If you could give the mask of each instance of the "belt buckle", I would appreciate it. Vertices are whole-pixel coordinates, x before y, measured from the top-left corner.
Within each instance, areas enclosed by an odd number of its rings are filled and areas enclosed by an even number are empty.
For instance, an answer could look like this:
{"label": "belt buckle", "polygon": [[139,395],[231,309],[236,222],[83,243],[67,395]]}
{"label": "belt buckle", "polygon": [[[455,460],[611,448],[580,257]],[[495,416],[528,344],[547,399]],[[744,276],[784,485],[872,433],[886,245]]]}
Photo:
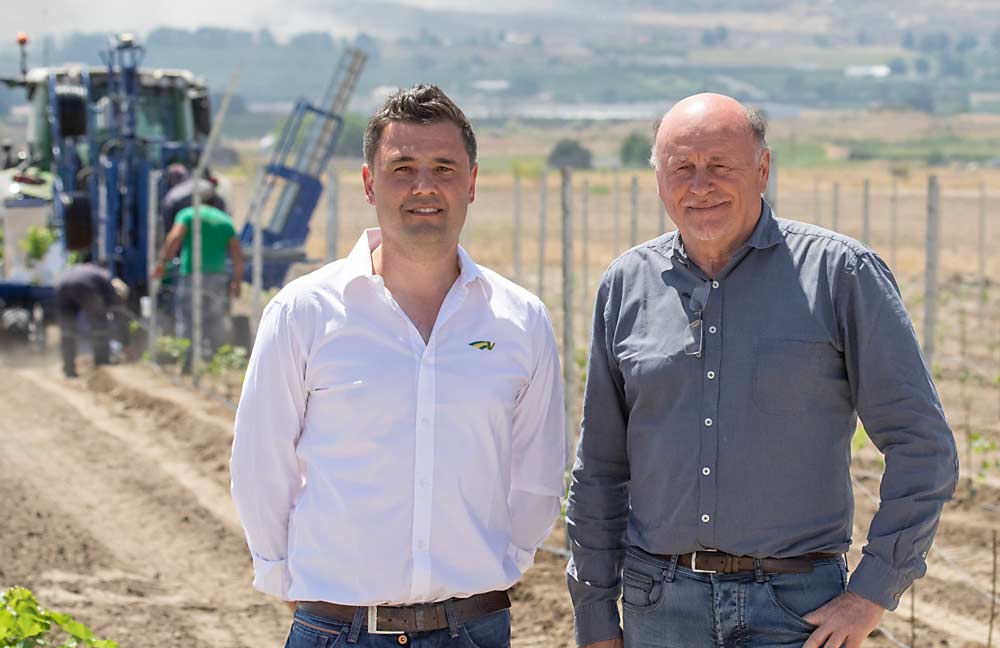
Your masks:
{"label": "belt buckle", "polygon": [[707,569],[699,569],[696,565],[696,560],[698,551],[693,551],[691,557],[690,569],[694,572],[698,573],[717,574],[718,572],[717,570]]}
{"label": "belt buckle", "polygon": [[376,606],[367,606],[367,631],[369,634],[388,635],[401,635],[405,634],[405,631],[388,630],[379,630],[377,626],[377,612],[379,606],[375,605]]}

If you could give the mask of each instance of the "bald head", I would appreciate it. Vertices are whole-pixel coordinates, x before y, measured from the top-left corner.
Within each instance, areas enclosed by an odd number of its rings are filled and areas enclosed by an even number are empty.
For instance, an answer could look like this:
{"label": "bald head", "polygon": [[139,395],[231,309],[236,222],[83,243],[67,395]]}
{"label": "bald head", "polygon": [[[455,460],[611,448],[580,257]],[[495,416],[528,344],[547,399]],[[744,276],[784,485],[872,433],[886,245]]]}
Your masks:
{"label": "bald head", "polygon": [[761,195],[765,189],[769,172],[770,154],[763,142],[763,121],[753,112],[732,98],[716,94],[699,94],[680,101],[663,117],[657,130],[653,151],[659,197],[678,229],[688,251],[701,267],[719,270],[736,248],[745,241],[758,221],[762,208]]}
{"label": "bald head", "polygon": [[749,108],[731,97],[714,93],[702,93],[693,95],[679,101],[658,121],[654,125],[654,142],[650,162],[654,168],[659,168],[658,152],[662,148],[661,137],[682,130],[689,134],[711,130],[746,136],[752,139],[758,154],[767,148],[766,139],[766,121],[760,111],[754,108]]}

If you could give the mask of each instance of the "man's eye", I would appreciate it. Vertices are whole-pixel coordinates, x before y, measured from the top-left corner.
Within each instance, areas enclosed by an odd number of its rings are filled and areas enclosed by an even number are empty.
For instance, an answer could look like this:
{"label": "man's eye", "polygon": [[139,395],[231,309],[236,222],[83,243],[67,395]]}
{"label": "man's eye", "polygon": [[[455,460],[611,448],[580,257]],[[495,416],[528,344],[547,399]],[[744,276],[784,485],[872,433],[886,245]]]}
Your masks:
{"label": "man's eye", "polygon": [[438,166],[436,170],[440,173],[449,173],[454,171],[455,170],[450,167],[442,166]]}
{"label": "man's eye", "polygon": [[409,172],[410,168],[411,167],[405,166],[401,166],[393,169],[394,174],[395,173],[404,173]]}

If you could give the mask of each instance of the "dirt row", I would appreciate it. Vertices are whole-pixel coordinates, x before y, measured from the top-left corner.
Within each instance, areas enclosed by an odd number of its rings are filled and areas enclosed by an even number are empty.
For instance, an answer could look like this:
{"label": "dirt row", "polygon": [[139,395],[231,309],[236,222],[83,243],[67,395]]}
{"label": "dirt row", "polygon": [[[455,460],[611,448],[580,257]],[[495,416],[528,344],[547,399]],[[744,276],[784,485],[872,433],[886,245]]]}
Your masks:
{"label": "dirt row", "polygon": [[[190,645],[229,647],[282,645],[290,621],[288,611],[279,603],[252,591],[250,562],[229,492],[228,460],[231,437],[232,410],[140,365],[86,373],[84,379],[69,381],[60,376],[53,362],[34,367],[1,367],[0,400],[5,416],[0,419],[0,520],[0,587],[19,584],[33,588],[45,605],[74,614],[101,635],[114,638],[123,646]],[[991,579],[991,534],[1000,517],[982,505],[1000,504],[1000,488],[982,483],[974,500],[962,495],[946,509],[927,576],[916,587],[917,646],[986,646]],[[536,565],[514,590],[514,647],[572,647],[571,609],[564,583],[564,558],[540,551]],[[856,456],[857,493],[856,544],[861,545],[873,510],[881,466],[873,449],[865,447]],[[884,627],[900,641],[910,642],[909,599],[906,594],[897,612],[886,616]],[[865,646],[879,647],[895,645],[884,637],[873,637]],[[561,545],[561,527],[549,542]],[[852,566],[860,559],[857,549],[849,557]]]}

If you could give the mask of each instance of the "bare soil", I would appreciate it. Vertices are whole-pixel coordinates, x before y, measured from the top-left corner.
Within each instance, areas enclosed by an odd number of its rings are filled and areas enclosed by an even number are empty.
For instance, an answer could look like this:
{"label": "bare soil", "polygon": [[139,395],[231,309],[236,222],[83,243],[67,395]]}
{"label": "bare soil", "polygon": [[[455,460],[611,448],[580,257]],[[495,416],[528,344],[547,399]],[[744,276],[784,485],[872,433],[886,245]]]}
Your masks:
{"label": "bare soil", "polygon": [[[84,368],[81,380],[64,380],[54,357],[0,355],[0,587],[23,585],[32,588],[47,607],[67,611],[124,647],[148,645],[226,647],[281,646],[291,619],[286,607],[252,590],[250,559],[229,494],[228,462],[233,410],[221,401],[176,384],[170,376],[144,366],[122,366],[99,371]],[[943,232],[935,377],[962,453],[964,479],[957,498],[946,507],[926,576],[914,588],[916,645],[955,648],[987,645],[992,581],[992,536],[1000,524],[1000,291],[994,280],[981,287],[976,276],[978,242],[976,190],[981,179],[996,187],[1000,172],[943,174]],[[891,186],[886,169],[873,169],[872,245],[892,262],[918,331],[922,334],[925,177],[914,177],[898,186],[899,235],[892,246],[889,217]],[[578,348],[585,349],[594,284],[609,260],[629,246],[628,175],[621,175],[617,219],[613,176],[593,172],[577,177],[590,182],[588,264],[583,263],[582,229],[577,214],[575,324]],[[572,614],[565,586],[563,557],[540,551],[535,565],[514,589],[514,647],[572,647]],[[800,171],[781,174],[779,212],[788,217],[830,225],[832,181],[842,182],[840,229],[857,237],[860,232],[860,182],[869,172],[853,170],[834,177]],[[484,176],[464,241],[478,261],[513,276],[513,191],[510,177]],[[549,176],[545,294],[559,337],[562,331],[558,185]],[[856,546],[862,546],[877,498],[881,459],[869,443],[856,451]],[[522,281],[534,291],[538,284],[538,180],[525,178],[523,185]],[[374,216],[362,201],[359,180],[342,177],[338,253],[345,254],[364,226],[374,226]],[[649,171],[640,174],[639,241],[658,233],[661,217]],[[883,627],[900,642],[909,645],[911,598],[907,593],[896,612],[886,615]],[[312,258],[325,258],[325,207],[319,207],[308,249]],[[997,250],[1000,229],[991,215],[986,237],[989,251]],[[1000,277],[1000,255],[987,254],[986,277]],[[236,182],[234,206],[247,204],[246,186]],[[875,636],[865,646],[895,646],[886,636]],[[995,214],[1000,202],[991,193],[988,213]],[[560,527],[548,543],[563,546]],[[849,564],[860,559],[856,548]]]}

